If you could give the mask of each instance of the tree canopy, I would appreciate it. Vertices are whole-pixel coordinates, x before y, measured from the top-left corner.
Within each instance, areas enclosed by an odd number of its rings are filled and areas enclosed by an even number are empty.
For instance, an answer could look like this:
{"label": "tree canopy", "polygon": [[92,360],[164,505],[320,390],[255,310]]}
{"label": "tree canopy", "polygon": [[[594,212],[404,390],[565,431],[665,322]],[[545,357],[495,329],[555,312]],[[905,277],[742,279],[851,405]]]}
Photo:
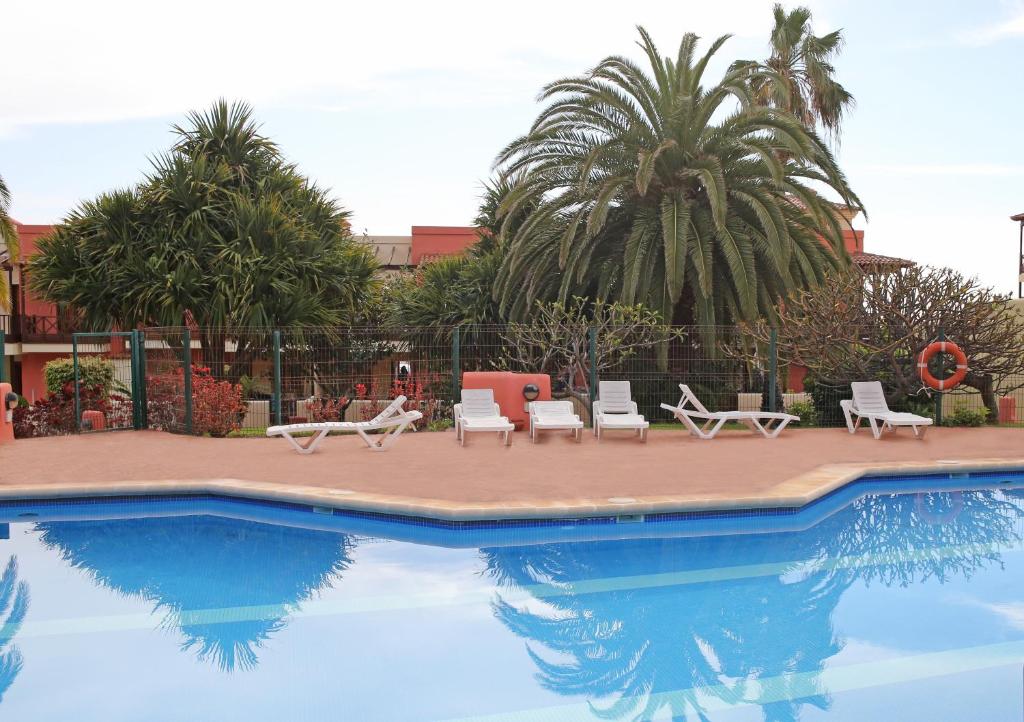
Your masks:
{"label": "tree canopy", "polygon": [[505,251],[495,291],[501,310],[513,318],[525,317],[538,297],[566,301],[573,295],[644,305],[657,310],[665,320],[710,325],[768,315],[788,293],[820,283],[828,270],[843,265],[842,222],[827,194],[855,209],[864,210],[825,143],[788,110],[757,104],[750,81],[763,72],[747,66],[730,69],[715,85],[703,85],[707,66],[729,37],[721,36],[698,58],[696,34],[685,34],[675,57],[662,57],[646,31],[639,28],[647,69],[622,56],[609,56],[584,75],[556,80],[544,88],[540,98],[548,102],[527,134],[507,145],[496,160],[499,169],[520,179],[502,203],[501,212],[510,218],[527,209],[517,229],[502,228]]}
{"label": "tree canopy", "polygon": [[344,322],[371,289],[376,264],[370,251],[351,237],[346,211],[324,190],[305,178],[270,139],[261,134],[248,105],[221,101],[205,112],[189,113],[186,124],[174,126],[175,145],[152,162],[152,170],[142,183],[83,202],[39,245],[39,253],[29,261],[29,281],[34,292],[48,301],[77,309],[90,327],[180,326],[190,318],[200,327],[216,327],[227,330],[288,325],[333,325]]}
{"label": "tree canopy", "polygon": [[[9,215],[11,196],[9,189],[4,179],[0,176],[0,245],[5,246],[10,261],[16,262],[20,255],[19,239],[13,219]],[[0,304],[10,306],[10,292],[5,275],[0,272]]]}
{"label": "tree canopy", "polygon": [[787,12],[780,3],[773,7],[774,24],[770,39],[770,56],[764,61],[739,61],[732,67],[742,70],[745,66],[750,72],[751,88],[758,104],[788,110],[810,129],[820,128],[831,139],[838,142],[843,119],[854,102],[853,95],[835,79],[835,69],[832,62],[842,48],[844,41],[841,29],[821,36],[815,36],[811,24],[812,15],[810,9],[799,7]]}

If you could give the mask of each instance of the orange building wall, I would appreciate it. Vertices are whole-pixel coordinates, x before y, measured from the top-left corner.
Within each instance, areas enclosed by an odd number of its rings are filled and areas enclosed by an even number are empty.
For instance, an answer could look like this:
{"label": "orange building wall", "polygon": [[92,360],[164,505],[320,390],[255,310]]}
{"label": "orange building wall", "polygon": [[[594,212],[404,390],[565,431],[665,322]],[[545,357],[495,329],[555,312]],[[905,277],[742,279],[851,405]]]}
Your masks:
{"label": "orange building wall", "polygon": [[[55,226],[49,225],[33,225],[16,223],[20,246],[21,260],[25,260],[38,251],[38,240],[52,231]],[[57,315],[56,307],[52,304],[34,298],[26,287],[24,294],[24,305],[21,311],[24,315],[53,316]]]}
{"label": "orange building wall", "polygon": [[62,358],[67,358],[71,354],[63,353],[36,353],[25,353],[21,358],[22,380],[22,395],[31,403],[46,396],[47,392],[43,370],[46,363],[51,360]]}
{"label": "orange building wall", "polygon": [[476,243],[479,237],[477,228],[471,227],[412,226],[412,237],[411,264],[418,265],[426,257],[456,255],[460,254]]}

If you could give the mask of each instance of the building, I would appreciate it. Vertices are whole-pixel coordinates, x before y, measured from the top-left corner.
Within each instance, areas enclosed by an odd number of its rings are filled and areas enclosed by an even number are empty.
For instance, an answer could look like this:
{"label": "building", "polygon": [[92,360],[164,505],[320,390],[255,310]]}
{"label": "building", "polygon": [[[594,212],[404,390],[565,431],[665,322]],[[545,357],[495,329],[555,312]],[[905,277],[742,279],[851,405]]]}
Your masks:
{"label": "building", "polygon": [[[2,359],[4,379],[10,379],[15,391],[31,401],[46,396],[43,366],[50,360],[68,356],[72,353],[71,334],[77,330],[74,316],[34,297],[28,289],[24,262],[12,262],[6,248],[0,246],[0,271],[6,274],[11,296],[10,308],[0,304],[0,329],[4,334],[4,346]],[[54,226],[22,224],[15,222],[23,259],[35,254],[37,241],[51,231]]]}
{"label": "building", "polygon": [[428,226],[412,226],[410,236],[364,236],[364,241],[370,245],[385,274],[392,275],[405,270],[412,270],[424,263],[441,257],[461,254],[478,241],[480,231],[474,227]]}

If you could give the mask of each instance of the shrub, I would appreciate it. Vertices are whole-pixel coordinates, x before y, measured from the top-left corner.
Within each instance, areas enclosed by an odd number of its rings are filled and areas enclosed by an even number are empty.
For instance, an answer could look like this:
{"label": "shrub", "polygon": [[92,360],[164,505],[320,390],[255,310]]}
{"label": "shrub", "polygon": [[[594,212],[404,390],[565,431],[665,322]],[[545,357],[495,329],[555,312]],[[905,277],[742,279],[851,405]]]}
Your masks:
{"label": "shrub", "polygon": [[198,435],[209,434],[214,437],[223,437],[239,428],[241,419],[245,412],[246,407],[242,400],[242,389],[240,385],[224,381],[218,381],[211,376],[208,367],[194,367],[192,376],[193,414],[193,432]]}
{"label": "shrub", "polygon": [[[242,385],[213,379],[208,368],[195,366],[192,375],[192,432],[198,435],[208,434],[215,437],[223,437],[239,429],[246,407],[242,400]],[[161,430],[180,429],[184,422],[184,370],[179,368],[172,372],[147,377],[147,408],[150,427]]]}
{"label": "shrub", "polygon": [[988,416],[987,409],[975,409],[969,408],[962,404],[958,404],[952,413],[943,420],[943,425],[948,426],[971,427],[979,427],[985,424]]}
{"label": "shrub", "polygon": [[799,425],[803,427],[817,426],[817,414],[815,406],[812,401],[796,401],[789,406],[786,412],[800,417]]}
{"label": "shrub", "polygon": [[[65,383],[56,393],[51,393],[31,406],[20,406],[13,411],[14,430],[16,438],[26,438],[70,434],[76,432],[74,394],[73,383]],[[87,387],[82,386],[79,395],[82,411],[93,410],[99,411],[109,418],[112,403],[116,403],[120,409],[127,403],[130,420],[130,401],[119,396],[111,396],[100,386]]]}
{"label": "shrub", "polygon": [[176,374],[173,372],[153,375],[146,377],[147,418],[149,427],[157,430],[168,431],[175,430],[180,424],[183,411],[183,385],[181,381],[183,375],[180,371]]}
{"label": "shrub", "polygon": [[[101,388],[104,395],[108,395],[114,389],[115,371],[113,363],[109,360],[99,356],[81,356],[79,360],[79,380],[82,387]],[[44,376],[47,389],[49,393],[58,393],[67,384],[73,384],[75,379],[73,359],[69,357],[51,360],[44,365]]]}
{"label": "shrub", "polygon": [[317,423],[324,422],[341,421],[345,412],[351,401],[346,397],[341,397],[337,400],[331,399],[322,399],[318,398],[313,400],[307,404],[307,409],[311,417],[312,421]]}
{"label": "shrub", "polygon": [[850,383],[832,384],[810,380],[805,380],[805,391],[811,394],[813,402],[815,423],[822,426],[845,426],[845,419],[839,401],[853,398]]}

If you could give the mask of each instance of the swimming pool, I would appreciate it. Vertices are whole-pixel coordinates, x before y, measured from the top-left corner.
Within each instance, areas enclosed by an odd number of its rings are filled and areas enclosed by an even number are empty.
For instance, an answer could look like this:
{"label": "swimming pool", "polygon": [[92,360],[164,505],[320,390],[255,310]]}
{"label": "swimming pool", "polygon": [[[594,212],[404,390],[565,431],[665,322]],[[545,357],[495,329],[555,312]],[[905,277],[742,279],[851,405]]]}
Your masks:
{"label": "swimming pool", "polygon": [[0,503],[0,714],[5,719],[40,720],[634,720],[1021,720],[1024,643],[1024,476],[1009,474],[880,479],[846,489],[805,510],[741,515],[695,515],[644,523],[615,520],[502,525],[410,523],[213,497]]}

